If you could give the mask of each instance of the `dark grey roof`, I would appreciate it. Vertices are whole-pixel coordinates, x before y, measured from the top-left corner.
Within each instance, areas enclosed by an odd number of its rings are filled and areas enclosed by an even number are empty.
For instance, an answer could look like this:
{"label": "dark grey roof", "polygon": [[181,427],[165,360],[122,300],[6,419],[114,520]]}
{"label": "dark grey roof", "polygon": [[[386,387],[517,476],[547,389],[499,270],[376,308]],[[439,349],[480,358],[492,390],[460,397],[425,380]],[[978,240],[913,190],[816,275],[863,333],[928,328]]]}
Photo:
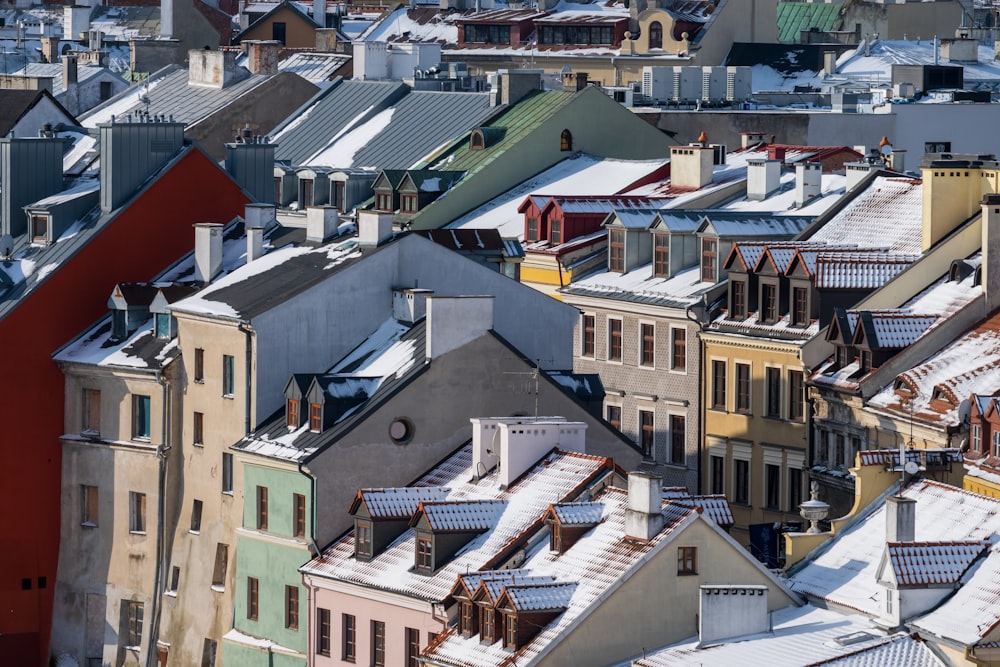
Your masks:
{"label": "dark grey roof", "polygon": [[687,308],[700,301],[701,293],[685,299],[673,298],[667,295],[652,294],[648,293],[639,294],[624,291],[614,292],[604,289],[593,289],[571,285],[559,289],[560,293],[584,296],[590,296],[621,301],[682,309]]}
{"label": "dark grey roof", "polygon": [[398,82],[345,81],[341,80],[318,94],[291,115],[271,133],[271,139],[277,143],[275,154],[276,160],[285,160],[293,164],[302,164],[361,114],[371,115],[386,108],[406,94],[407,87]]}

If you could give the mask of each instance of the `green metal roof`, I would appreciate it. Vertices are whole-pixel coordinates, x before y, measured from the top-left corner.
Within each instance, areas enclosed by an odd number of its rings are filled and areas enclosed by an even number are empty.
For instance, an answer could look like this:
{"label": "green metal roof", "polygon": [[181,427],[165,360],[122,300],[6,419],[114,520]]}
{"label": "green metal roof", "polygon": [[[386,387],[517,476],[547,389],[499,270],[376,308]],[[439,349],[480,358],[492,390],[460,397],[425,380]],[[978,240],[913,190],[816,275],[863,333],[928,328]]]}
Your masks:
{"label": "green metal roof", "polygon": [[840,23],[840,14],[843,4],[839,3],[833,3],[803,2],[795,0],[778,2],[777,14],[778,41],[784,43],[799,43],[801,31],[807,31],[812,28],[816,28],[821,31],[829,31],[837,29]]}

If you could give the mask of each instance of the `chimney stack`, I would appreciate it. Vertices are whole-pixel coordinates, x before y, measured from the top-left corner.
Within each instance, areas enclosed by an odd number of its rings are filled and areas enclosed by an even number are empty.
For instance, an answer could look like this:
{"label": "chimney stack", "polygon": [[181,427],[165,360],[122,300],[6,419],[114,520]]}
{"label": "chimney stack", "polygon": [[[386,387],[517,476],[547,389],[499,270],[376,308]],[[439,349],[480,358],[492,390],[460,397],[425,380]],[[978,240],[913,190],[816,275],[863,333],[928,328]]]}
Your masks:
{"label": "chimney stack", "polygon": [[745,149],[765,142],[765,134],[762,132],[756,131],[754,132],[741,132],[741,147]]}
{"label": "chimney stack", "polygon": [[275,206],[266,204],[249,204],[245,206],[244,225],[247,243],[247,264],[263,256],[263,233],[266,226],[275,220]]}
{"label": "chimney stack", "polygon": [[306,209],[307,224],[306,229],[306,241],[320,243],[336,236],[339,224],[338,210],[332,206],[313,206]]}
{"label": "chimney stack", "polygon": [[818,162],[800,162],[795,165],[795,204],[799,207],[803,206],[807,203],[821,194],[822,172],[822,165]]}
{"label": "chimney stack", "polygon": [[784,159],[772,159],[752,158],[747,160],[747,198],[752,201],[762,201],[779,188],[780,184],[781,167]]}
{"label": "chimney stack", "polygon": [[281,45],[280,41],[270,40],[249,40],[244,42],[247,46],[248,68],[251,73],[257,75],[274,75],[278,73],[278,56]]}
{"label": "chimney stack", "polygon": [[357,213],[358,239],[360,246],[377,246],[391,239],[393,235],[393,214],[366,210],[359,210]]}
{"label": "chimney stack", "polygon": [[699,647],[727,639],[765,632],[769,631],[768,597],[768,587],[763,585],[700,585],[700,601],[698,619]]}
{"label": "chimney stack", "polygon": [[713,167],[715,155],[715,149],[710,147],[698,145],[672,146],[670,150],[670,171],[671,185],[676,187],[698,189],[713,182]]}
{"label": "chimney stack", "polygon": [[985,317],[1000,307],[1000,194],[986,194],[981,202],[982,212],[981,220],[982,276],[982,285],[985,301]]}
{"label": "chimney stack", "polygon": [[41,39],[42,47],[42,57],[45,62],[50,63],[54,63],[59,62],[59,45],[60,41],[59,37],[53,36],[46,36]]}
{"label": "chimney stack", "polygon": [[394,287],[393,292],[393,316],[397,321],[407,323],[415,323],[426,315],[426,305],[428,296],[433,295],[433,290],[416,288],[406,288]]}
{"label": "chimney stack", "polygon": [[222,270],[222,237],[223,225],[216,223],[196,223],[194,227],[196,236],[195,243],[195,279],[200,283],[208,284]]}
{"label": "chimney stack", "polygon": [[326,16],[327,4],[326,0],[313,0],[313,20],[318,28],[326,28]]}
{"label": "chimney stack", "polygon": [[916,500],[899,496],[890,496],[886,501],[886,541],[895,543],[904,542],[913,542],[915,538],[915,518]]}
{"label": "chimney stack", "polygon": [[625,538],[649,541],[662,530],[664,523],[662,512],[662,478],[655,474],[639,471],[633,471],[628,474],[628,490],[627,509],[625,515]]}

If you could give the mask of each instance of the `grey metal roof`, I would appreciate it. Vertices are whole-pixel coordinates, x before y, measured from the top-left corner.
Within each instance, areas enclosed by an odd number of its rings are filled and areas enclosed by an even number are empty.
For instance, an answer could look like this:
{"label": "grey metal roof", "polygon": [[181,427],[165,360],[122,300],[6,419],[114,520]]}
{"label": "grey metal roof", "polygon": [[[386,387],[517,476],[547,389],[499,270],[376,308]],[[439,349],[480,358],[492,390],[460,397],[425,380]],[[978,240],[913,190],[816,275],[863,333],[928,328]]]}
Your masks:
{"label": "grey metal roof", "polygon": [[[64,92],[63,75],[63,63],[29,63],[23,68],[19,70],[14,74],[30,77],[52,77],[52,95],[59,96]],[[87,65],[77,67],[77,80],[80,84],[105,70],[118,78],[122,78],[117,74],[100,66]]]}
{"label": "grey metal roof", "polygon": [[[639,294],[634,292],[610,292],[606,290],[589,288],[572,285],[559,289],[560,293],[595,297],[635,303],[682,309],[687,308],[699,302],[701,298],[701,294],[686,298],[676,298],[665,295],[646,293]],[[705,291],[709,290],[714,286],[709,286]]]}
{"label": "grey metal roof", "polygon": [[361,114],[371,115],[389,106],[404,95],[408,89],[400,82],[341,81],[319,93],[305,105],[292,114],[270,134],[271,140],[277,143],[275,154],[276,160],[286,160],[293,164],[303,164],[309,156],[313,155]]}

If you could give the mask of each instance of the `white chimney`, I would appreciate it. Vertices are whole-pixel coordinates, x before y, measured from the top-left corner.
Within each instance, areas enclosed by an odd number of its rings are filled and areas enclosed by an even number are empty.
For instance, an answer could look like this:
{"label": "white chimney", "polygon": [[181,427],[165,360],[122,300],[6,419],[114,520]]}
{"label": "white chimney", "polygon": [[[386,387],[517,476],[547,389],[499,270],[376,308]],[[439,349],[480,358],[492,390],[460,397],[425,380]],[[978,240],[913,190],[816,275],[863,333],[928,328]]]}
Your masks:
{"label": "white chimney", "polygon": [[555,421],[527,418],[522,421],[513,423],[505,422],[498,423],[499,439],[499,480],[501,488],[507,488],[551,450],[557,448],[561,451],[585,453],[585,438],[587,426],[586,422],[569,422],[559,418]]}
{"label": "white chimney", "polygon": [[393,214],[366,210],[359,210],[358,215],[358,241],[361,246],[377,246],[392,238],[393,230]]}
{"label": "white chimney", "polygon": [[916,500],[898,496],[890,496],[886,501],[886,541],[895,543],[902,542],[913,542],[915,537],[915,518]]}
{"label": "white chimney", "polygon": [[800,162],[795,165],[795,204],[800,207],[804,205],[821,194],[822,166],[820,162]]}
{"label": "white chimney", "polygon": [[625,515],[625,537],[649,541],[662,530],[664,523],[662,512],[662,477],[647,472],[633,471],[628,474],[628,505]]}
{"label": "white chimney", "polygon": [[728,639],[769,631],[767,586],[759,585],[724,585],[700,585],[700,601],[698,619],[699,645],[702,646]]}
{"label": "white chimney", "polygon": [[747,159],[747,196],[749,200],[756,201],[764,200],[779,187],[782,161],[762,158]]}
{"label": "white chimney", "polygon": [[317,206],[315,207],[307,207],[306,212],[307,223],[306,230],[306,240],[313,242],[322,242],[336,236],[339,223],[339,217],[337,208],[332,206]]}
{"label": "white chimney", "polygon": [[248,204],[245,209],[244,224],[247,243],[247,264],[263,256],[263,235],[265,227],[275,219],[275,206],[266,204]]}
{"label": "white chimney", "polygon": [[741,147],[745,149],[764,142],[765,134],[762,132],[741,132]]}
{"label": "white chimney", "polygon": [[845,163],[846,190],[849,191],[857,186],[872,171],[878,169],[878,165],[875,165],[867,161],[859,161],[857,162]]}
{"label": "white chimney", "polygon": [[493,328],[493,320],[494,296],[435,296],[427,299],[426,310],[426,358],[432,359],[458,348],[474,340]]}
{"label": "white chimney", "polygon": [[890,167],[897,172],[905,172],[905,159],[906,149],[893,149],[891,153],[890,162]]}
{"label": "white chimney", "polygon": [[397,321],[408,323],[415,323],[426,315],[427,297],[433,294],[433,290],[414,288],[397,288],[392,291],[393,316]]}
{"label": "white chimney", "polygon": [[711,183],[713,179],[713,166],[715,151],[711,146],[672,146],[670,150],[670,177],[672,186],[697,189]]}
{"label": "white chimney", "polygon": [[222,270],[222,237],[223,225],[216,223],[196,223],[194,227],[196,236],[195,243],[195,280],[207,284]]}

